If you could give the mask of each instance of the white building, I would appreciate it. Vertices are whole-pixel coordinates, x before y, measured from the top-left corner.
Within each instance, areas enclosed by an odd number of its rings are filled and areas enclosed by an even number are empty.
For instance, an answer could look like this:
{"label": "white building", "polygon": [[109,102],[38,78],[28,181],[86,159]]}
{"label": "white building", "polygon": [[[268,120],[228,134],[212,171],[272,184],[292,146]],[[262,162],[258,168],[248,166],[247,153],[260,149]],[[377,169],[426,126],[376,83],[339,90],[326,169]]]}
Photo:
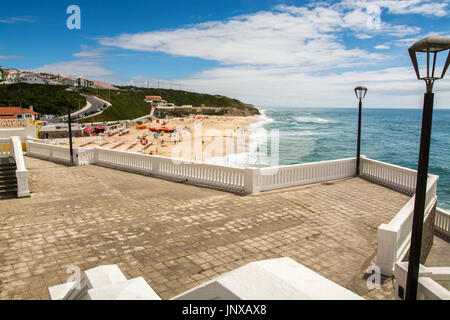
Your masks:
{"label": "white building", "polygon": [[5,84],[10,84],[19,82],[20,72],[18,69],[4,69],[4,80]]}
{"label": "white building", "polygon": [[76,81],[79,87],[83,87],[87,88],[88,87],[92,87],[94,84],[94,82],[84,78],[78,78]]}
{"label": "white building", "polygon": [[32,106],[31,106],[27,109],[26,109],[18,107],[0,107],[0,118],[5,119],[15,119],[32,120],[36,120],[40,114],[34,111]]}
{"label": "white building", "polygon": [[77,85],[77,81],[69,78],[63,78],[62,80],[62,84],[64,85],[71,86],[75,86]]}
{"label": "white building", "polygon": [[154,106],[167,106],[167,101],[162,98],[163,97],[157,96],[146,96],[144,100],[145,102],[149,103]]}
{"label": "white building", "polygon": [[47,84],[49,80],[45,79],[40,76],[29,74],[25,74],[27,75],[24,75],[19,78],[19,82],[22,82],[32,84]]}

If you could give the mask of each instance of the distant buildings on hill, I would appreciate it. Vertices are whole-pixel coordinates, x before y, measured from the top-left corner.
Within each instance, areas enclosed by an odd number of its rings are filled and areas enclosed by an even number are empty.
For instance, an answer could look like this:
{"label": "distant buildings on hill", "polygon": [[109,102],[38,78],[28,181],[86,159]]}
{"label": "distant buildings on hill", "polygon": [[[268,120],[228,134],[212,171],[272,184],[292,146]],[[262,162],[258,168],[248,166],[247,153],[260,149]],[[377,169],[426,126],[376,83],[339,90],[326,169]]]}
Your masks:
{"label": "distant buildings on hill", "polygon": [[0,67],[0,84],[7,85],[17,83],[42,84],[53,85],[61,85],[86,88],[92,88],[116,90],[120,90],[119,89],[105,82],[81,78],[65,77],[48,73],[43,72],[39,73],[28,71],[22,71],[18,69],[12,68],[9,69]]}
{"label": "distant buildings on hill", "polygon": [[160,96],[146,96],[144,101],[150,104],[155,108],[156,112],[161,111],[175,111],[194,112],[192,111],[199,112],[205,111],[212,112],[219,112],[222,108],[212,107],[208,107],[202,104],[201,107],[194,107],[191,105],[187,105],[177,106],[173,103],[169,103]]}

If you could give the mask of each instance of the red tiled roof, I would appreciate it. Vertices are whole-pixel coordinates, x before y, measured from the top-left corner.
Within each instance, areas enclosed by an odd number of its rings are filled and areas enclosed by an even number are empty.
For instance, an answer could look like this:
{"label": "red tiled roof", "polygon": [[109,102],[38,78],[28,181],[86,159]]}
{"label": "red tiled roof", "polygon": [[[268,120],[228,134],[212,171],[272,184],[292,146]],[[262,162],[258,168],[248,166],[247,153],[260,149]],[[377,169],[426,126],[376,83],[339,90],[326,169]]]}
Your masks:
{"label": "red tiled roof", "polygon": [[145,98],[147,99],[156,100],[164,100],[159,96],[146,96]]}
{"label": "red tiled roof", "polygon": [[7,119],[16,119],[16,117],[12,116],[0,116],[0,120]]}
{"label": "red tiled roof", "polygon": [[40,114],[36,112],[29,109],[25,109],[18,107],[0,107],[0,116],[12,116],[16,114],[29,114],[38,115]]}

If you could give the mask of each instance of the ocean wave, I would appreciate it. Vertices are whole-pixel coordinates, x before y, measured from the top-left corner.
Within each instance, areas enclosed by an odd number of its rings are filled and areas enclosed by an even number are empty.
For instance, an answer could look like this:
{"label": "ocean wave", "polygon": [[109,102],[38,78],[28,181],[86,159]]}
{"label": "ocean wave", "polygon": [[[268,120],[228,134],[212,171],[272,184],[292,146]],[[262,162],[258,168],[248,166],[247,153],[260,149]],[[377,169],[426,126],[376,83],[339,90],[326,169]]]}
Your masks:
{"label": "ocean wave", "polygon": [[304,131],[298,130],[300,131],[280,131],[279,134],[281,136],[316,136],[329,135],[330,133],[323,132],[317,131],[307,131],[309,130]]}
{"label": "ocean wave", "polygon": [[260,128],[269,123],[271,123],[275,121],[276,120],[268,116],[267,115],[265,111],[266,110],[260,109],[260,114],[257,121],[251,124],[250,123],[250,128],[253,129],[255,129]]}
{"label": "ocean wave", "polygon": [[295,117],[296,122],[301,123],[315,123],[319,124],[328,123],[338,123],[339,121],[317,117],[303,116],[301,117]]}

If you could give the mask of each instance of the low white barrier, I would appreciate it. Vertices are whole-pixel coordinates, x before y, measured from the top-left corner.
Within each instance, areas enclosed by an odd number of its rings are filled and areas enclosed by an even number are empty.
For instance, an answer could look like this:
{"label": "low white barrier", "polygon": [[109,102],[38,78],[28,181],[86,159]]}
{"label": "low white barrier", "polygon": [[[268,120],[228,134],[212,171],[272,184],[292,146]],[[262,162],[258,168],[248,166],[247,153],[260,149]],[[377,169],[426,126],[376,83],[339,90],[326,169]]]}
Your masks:
{"label": "low white barrier", "polygon": [[[449,287],[450,283],[450,267],[427,267],[423,265],[420,265],[419,270],[419,274],[417,296],[417,300],[450,300],[450,295]],[[394,276],[395,274],[395,297],[397,300],[401,300],[405,298],[405,293],[407,281],[408,262],[399,262],[395,264]]]}
{"label": "low white barrier", "polygon": [[200,162],[180,160],[163,157],[145,155],[131,152],[112,150],[97,147],[83,152],[85,156],[81,159],[79,152],[79,158],[84,164],[93,161],[98,164],[118,169],[153,175],[158,177],[162,177],[196,183],[208,185],[240,192],[246,191],[244,181],[245,169],[213,164],[208,164]]}
{"label": "low white barrier", "polygon": [[39,158],[50,161],[64,163],[70,163],[70,157],[69,148],[60,146],[52,145],[44,143],[40,143],[34,142],[30,140],[27,140],[27,155]]}
{"label": "low white barrier", "polygon": [[[163,157],[146,155],[124,151],[107,149],[99,147],[74,149],[74,157],[77,165],[97,164],[117,169],[152,175],[166,178],[207,185],[224,189],[251,194],[264,191],[337,179],[354,176],[355,170],[355,158],[270,168],[243,168]],[[33,156],[51,161],[68,163],[70,160],[68,147],[64,147],[28,141],[28,155]]]}
{"label": "low white barrier", "polygon": [[435,225],[435,229],[439,232],[449,237],[450,237],[450,212],[446,210],[440,209],[442,208],[437,208],[436,212]]}
{"label": "low white barrier", "polygon": [[[377,263],[381,270],[382,274],[389,276],[393,274],[394,265],[395,263],[403,260],[409,249],[411,236],[412,223],[414,211],[415,197],[414,195],[408,202],[388,224],[381,224],[378,229],[378,242]],[[436,203],[437,199],[436,195],[438,176],[434,175],[429,175],[427,183],[427,192],[426,197],[424,221],[426,221],[429,215]]]}
{"label": "low white barrier", "polygon": [[356,158],[350,158],[348,159],[344,159],[295,165],[267,168],[260,168],[260,191],[264,191],[314,183],[355,176],[356,168]]}
{"label": "low white barrier", "polygon": [[29,173],[25,166],[25,164],[23,156],[22,145],[20,137],[15,136],[11,138],[12,144],[12,149],[13,157],[15,161],[16,165],[17,191],[18,197],[28,197],[30,194],[28,184],[28,177]]}
{"label": "low white barrier", "polygon": [[408,194],[412,196],[415,192],[417,175],[417,171],[399,166],[375,160],[369,159],[365,156],[361,156],[361,161],[360,176],[363,178]]}
{"label": "low white barrier", "polygon": [[0,158],[10,157],[12,156],[11,139],[9,138],[0,138]]}
{"label": "low white barrier", "polygon": [[28,138],[32,137],[33,138],[37,138],[38,131],[41,126],[38,122],[37,124],[31,125],[26,126],[28,127],[18,128],[0,128],[0,139],[3,138],[10,138],[14,136],[19,136],[24,143]]}
{"label": "low white barrier", "polygon": [[30,195],[28,185],[28,171],[25,166],[22,149],[22,145],[20,137],[16,136],[6,139],[0,139],[0,157],[11,157],[14,159],[16,166],[17,192],[18,197],[27,197]]}

